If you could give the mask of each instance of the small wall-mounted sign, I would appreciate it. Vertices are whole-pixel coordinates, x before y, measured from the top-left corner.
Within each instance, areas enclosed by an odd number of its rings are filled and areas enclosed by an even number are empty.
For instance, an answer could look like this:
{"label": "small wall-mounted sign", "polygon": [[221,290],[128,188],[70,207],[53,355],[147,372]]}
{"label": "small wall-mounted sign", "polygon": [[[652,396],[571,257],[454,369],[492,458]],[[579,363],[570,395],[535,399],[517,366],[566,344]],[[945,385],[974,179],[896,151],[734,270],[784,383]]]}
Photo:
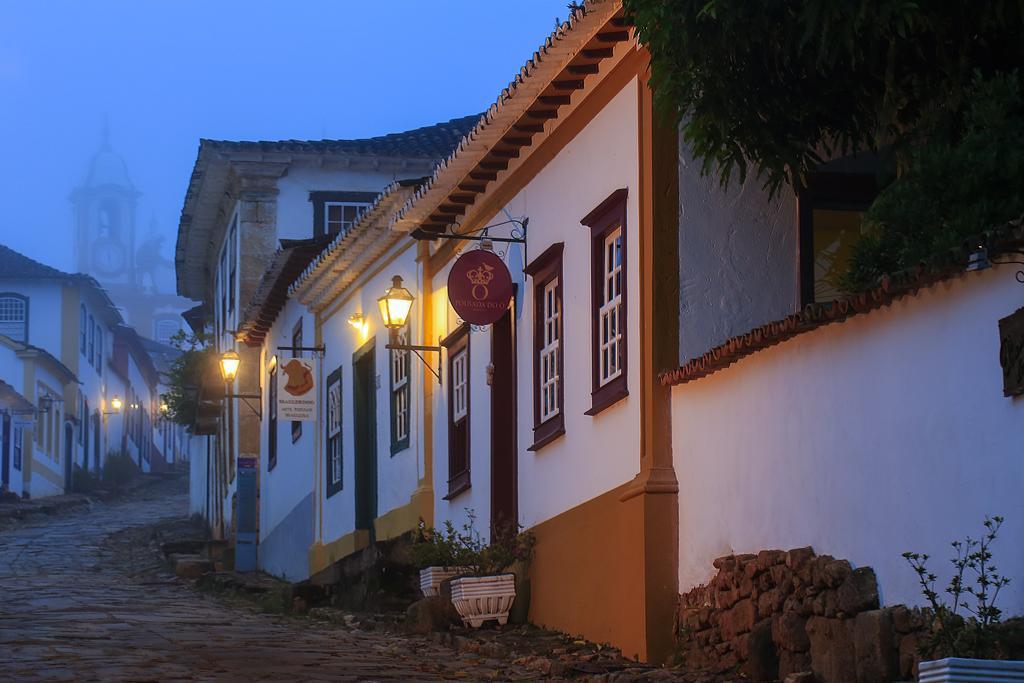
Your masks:
{"label": "small wall-mounted sign", "polygon": [[278,388],[278,418],[282,420],[301,421],[314,421],[316,412],[316,393],[317,361],[313,359],[291,358],[279,362],[279,370],[277,374]]}
{"label": "small wall-mounted sign", "polygon": [[504,261],[493,252],[486,249],[478,249],[463,253],[452,266],[448,279],[448,297],[457,314],[466,322],[475,325],[489,325],[500,319],[507,309],[513,293],[512,279]]}
{"label": "small wall-mounted sign", "polygon": [[1000,361],[1003,371],[1003,391],[1005,397],[1024,395],[1024,307],[999,321],[1000,341]]}

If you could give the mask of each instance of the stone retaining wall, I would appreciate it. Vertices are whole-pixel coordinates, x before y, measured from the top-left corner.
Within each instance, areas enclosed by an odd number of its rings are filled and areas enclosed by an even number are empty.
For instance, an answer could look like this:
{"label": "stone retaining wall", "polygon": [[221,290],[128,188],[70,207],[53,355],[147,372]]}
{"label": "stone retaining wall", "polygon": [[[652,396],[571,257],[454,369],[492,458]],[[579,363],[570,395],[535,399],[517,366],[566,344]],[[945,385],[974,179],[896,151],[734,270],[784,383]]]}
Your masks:
{"label": "stone retaining wall", "polygon": [[768,550],[759,553],[718,558],[713,564],[718,573],[707,583],[681,596],[678,618],[679,651],[687,665],[720,671],[737,669],[755,681],[783,680],[790,675],[811,670],[820,683],[872,683],[913,679],[916,672],[918,642],[926,621],[920,611],[898,606],[880,609],[876,576],[870,567],[853,568],[848,561],[820,555],[808,547],[786,551]]}

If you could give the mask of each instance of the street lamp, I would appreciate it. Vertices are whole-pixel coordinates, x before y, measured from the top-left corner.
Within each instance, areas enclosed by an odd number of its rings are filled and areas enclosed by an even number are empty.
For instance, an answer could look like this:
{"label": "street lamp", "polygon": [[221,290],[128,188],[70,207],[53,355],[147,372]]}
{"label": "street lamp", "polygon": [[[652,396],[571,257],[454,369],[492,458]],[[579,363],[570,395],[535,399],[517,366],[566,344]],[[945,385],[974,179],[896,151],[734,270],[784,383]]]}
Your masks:
{"label": "street lamp", "polygon": [[220,363],[220,370],[223,378],[226,383],[230,383],[235,380],[240,364],[240,356],[233,350],[228,350],[221,356]]}
{"label": "street lamp", "polygon": [[225,389],[224,398],[229,399],[241,399],[262,421],[262,415],[261,410],[249,403],[249,399],[253,399],[258,401],[262,399],[261,394],[234,394],[230,393],[229,388],[236,378],[240,366],[241,360],[239,354],[233,350],[229,350],[221,355],[220,362],[220,371],[225,384]]}
{"label": "street lamp", "polygon": [[402,284],[402,277],[395,275],[392,279],[392,285],[378,301],[378,306],[384,325],[389,329],[389,342],[385,348],[394,351],[411,351],[415,353],[441,384],[440,362],[437,370],[433,369],[420,353],[422,351],[436,352],[441,356],[441,346],[429,346],[401,344],[398,336],[399,330],[405,327],[415,298]]}
{"label": "street lamp", "polygon": [[402,277],[397,275],[392,277],[392,287],[388,288],[384,296],[378,299],[378,305],[384,325],[390,330],[398,330],[405,326],[414,300],[413,295],[402,284]]}
{"label": "street lamp", "polygon": [[111,411],[105,412],[102,414],[107,415],[113,415],[120,414],[123,407],[123,403],[121,398],[115,394],[110,402]]}

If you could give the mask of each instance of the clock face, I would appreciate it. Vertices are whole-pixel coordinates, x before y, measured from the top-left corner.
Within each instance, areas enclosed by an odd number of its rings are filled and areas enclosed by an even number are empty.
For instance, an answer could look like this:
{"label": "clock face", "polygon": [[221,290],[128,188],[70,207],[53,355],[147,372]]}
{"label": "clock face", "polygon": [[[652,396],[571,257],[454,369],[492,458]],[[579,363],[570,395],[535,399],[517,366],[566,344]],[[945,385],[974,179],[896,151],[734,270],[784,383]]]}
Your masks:
{"label": "clock face", "polygon": [[102,241],[94,244],[93,251],[93,256],[94,266],[99,273],[105,275],[117,275],[124,269],[126,260],[124,247],[116,242],[108,241]]}

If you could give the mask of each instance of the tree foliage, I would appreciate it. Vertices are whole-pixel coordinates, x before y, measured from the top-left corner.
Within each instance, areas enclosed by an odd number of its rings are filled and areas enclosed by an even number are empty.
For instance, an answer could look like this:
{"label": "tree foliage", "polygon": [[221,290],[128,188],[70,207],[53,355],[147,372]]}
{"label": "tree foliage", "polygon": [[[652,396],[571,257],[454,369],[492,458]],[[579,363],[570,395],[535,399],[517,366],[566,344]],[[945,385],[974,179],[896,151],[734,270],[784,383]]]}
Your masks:
{"label": "tree foliage", "polygon": [[176,358],[169,371],[169,390],[165,395],[168,405],[168,418],[178,424],[190,427],[195,423],[198,407],[198,389],[211,372],[217,372],[217,355],[208,337],[197,335],[187,335],[181,330],[172,340],[172,344],[183,352]]}
{"label": "tree foliage", "polygon": [[977,73],[984,77],[1019,66],[1024,56],[1024,4],[1016,0],[965,2],[958,0],[760,0],[623,0],[651,57],[651,80],[659,106],[682,122],[682,134],[707,172],[716,174],[724,185],[736,171],[741,182],[752,169],[774,193],[787,184],[798,188],[823,157],[864,149],[894,149],[898,152],[924,142],[938,131],[956,129],[966,108],[966,97]]}
{"label": "tree foliage", "polygon": [[1019,75],[1015,73],[978,81],[970,93],[963,132],[950,136],[935,136],[912,155],[904,172],[878,196],[866,215],[867,235],[852,248],[850,267],[841,285],[845,291],[860,291],[874,286],[881,275],[903,270],[940,253],[960,249],[966,240],[1024,215],[1024,93]]}

